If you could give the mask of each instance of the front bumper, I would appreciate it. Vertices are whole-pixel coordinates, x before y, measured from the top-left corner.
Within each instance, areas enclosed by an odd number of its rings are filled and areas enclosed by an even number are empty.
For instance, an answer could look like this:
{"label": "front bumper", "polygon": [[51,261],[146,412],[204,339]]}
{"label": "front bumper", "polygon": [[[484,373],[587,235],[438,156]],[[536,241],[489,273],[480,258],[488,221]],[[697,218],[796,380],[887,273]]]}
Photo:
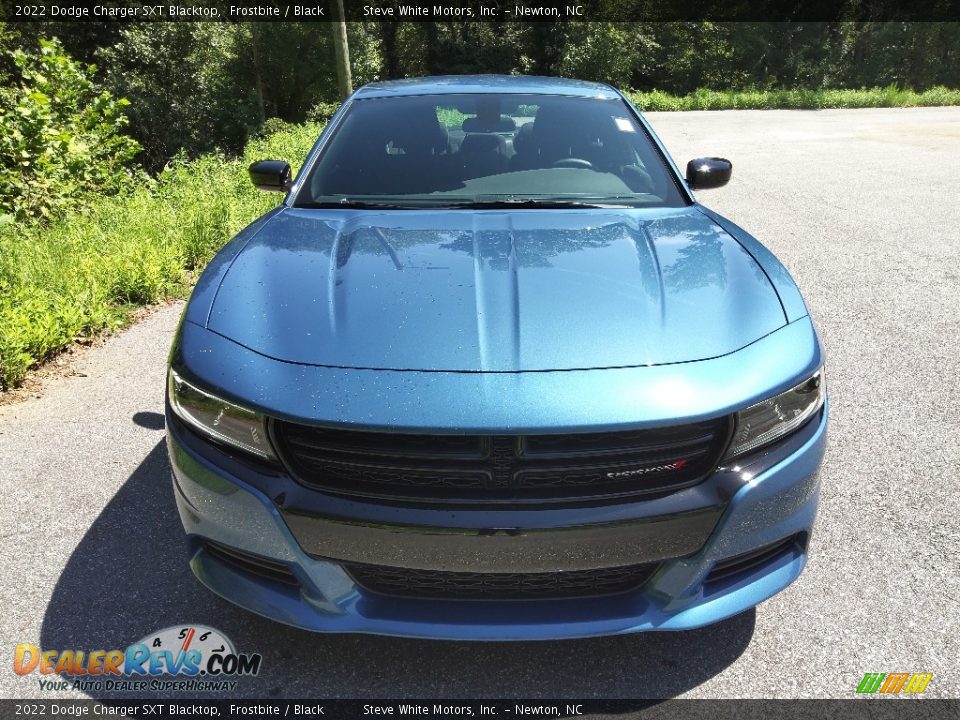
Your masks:
{"label": "front bumper", "polygon": [[[802,572],[819,496],[818,468],[826,445],[827,405],[818,417],[785,443],[747,460],[743,466],[721,470],[691,492],[639,503],[631,508],[571,508],[561,517],[542,512],[524,522],[510,522],[511,532],[479,532],[478,518],[457,517],[445,528],[428,518],[422,523],[385,516],[356,521],[360,509],[332,498],[320,497],[323,510],[307,516],[290,510],[285,492],[269,493],[276,471],[252,465],[200,441],[168,414],[167,425],[176,499],[189,542],[192,570],[204,585],[225,599],[268,618],[316,632],[354,632],[442,639],[511,640],[581,637],[642,631],[689,629],[716,622],[751,608],[788,586]],[[509,572],[607,567],[626,562],[658,562],[656,573],[637,590],[607,597],[510,601],[418,600],[383,596],[361,588],[338,561],[319,557],[426,568]],[[792,537],[797,539],[768,560],[712,581],[711,572],[718,563]],[[211,550],[210,541],[283,567],[294,582],[279,580],[251,571]]]}

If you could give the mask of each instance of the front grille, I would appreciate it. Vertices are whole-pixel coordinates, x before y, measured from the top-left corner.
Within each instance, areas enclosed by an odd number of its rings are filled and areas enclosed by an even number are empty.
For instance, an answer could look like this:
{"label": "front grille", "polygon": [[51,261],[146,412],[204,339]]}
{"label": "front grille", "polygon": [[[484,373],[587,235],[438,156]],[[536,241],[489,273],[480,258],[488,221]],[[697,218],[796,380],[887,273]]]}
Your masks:
{"label": "front grille", "polygon": [[335,494],[390,500],[495,502],[603,500],[673,490],[697,483],[716,467],[728,438],[729,424],[726,418],[679,426],[618,432],[541,435],[460,435],[384,433],[327,429],[276,421],[272,430],[279,451],[290,472],[304,485]]}
{"label": "front grille", "polygon": [[361,564],[345,564],[345,568],[358,584],[370,592],[389,596],[430,599],[489,600],[554,599],[592,597],[622,593],[638,589],[652,574],[658,565],[650,564],[598,569],[537,573],[479,573],[409,569]]}

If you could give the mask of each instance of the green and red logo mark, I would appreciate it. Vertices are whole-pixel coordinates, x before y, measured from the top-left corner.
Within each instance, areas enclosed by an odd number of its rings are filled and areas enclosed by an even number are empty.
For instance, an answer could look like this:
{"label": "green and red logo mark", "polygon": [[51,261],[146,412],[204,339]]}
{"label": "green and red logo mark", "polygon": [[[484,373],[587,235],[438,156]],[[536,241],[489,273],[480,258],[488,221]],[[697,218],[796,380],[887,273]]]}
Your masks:
{"label": "green and red logo mark", "polygon": [[919,694],[924,692],[933,677],[933,673],[866,673],[856,689],[857,694]]}

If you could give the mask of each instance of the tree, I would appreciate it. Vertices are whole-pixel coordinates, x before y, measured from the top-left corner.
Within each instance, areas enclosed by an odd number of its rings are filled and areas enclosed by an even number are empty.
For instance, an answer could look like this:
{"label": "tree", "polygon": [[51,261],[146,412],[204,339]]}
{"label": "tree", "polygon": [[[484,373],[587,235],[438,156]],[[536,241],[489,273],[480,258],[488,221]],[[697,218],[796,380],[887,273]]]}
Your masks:
{"label": "tree", "polygon": [[351,74],[349,46],[343,4],[342,0],[335,0],[337,12],[337,19],[331,26],[333,35],[336,63],[335,61],[338,88],[341,99],[344,99],[353,92]]}
{"label": "tree", "polygon": [[644,64],[644,60],[651,56],[656,44],[648,33],[645,25],[638,23],[583,22],[572,24],[567,32],[566,41],[555,69],[559,75],[603,82],[622,87],[629,87],[633,76]]}
{"label": "tree", "polygon": [[143,146],[142,162],[151,171],[158,170],[181,149],[194,154],[218,148],[237,153],[241,150],[249,133],[258,124],[252,82],[238,77],[238,48],[246,43],[249,25],[178,22],[131,24],[124,27],[117,43],[100,51],[99,56],[106,74],[106,83],[110,90],[129,99],[130,132]]}

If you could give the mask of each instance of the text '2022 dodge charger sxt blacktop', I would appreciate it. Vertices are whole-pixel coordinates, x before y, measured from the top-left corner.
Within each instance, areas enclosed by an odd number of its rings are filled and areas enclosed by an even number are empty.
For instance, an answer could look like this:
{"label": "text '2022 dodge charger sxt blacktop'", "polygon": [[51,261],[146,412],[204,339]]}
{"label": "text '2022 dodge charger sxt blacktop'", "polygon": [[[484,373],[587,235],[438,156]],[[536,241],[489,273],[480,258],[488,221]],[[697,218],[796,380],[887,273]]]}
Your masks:
{"label": "text '2022 dodge charger sxt blacktop'", "polygon": [[371,84],[355,92],[329,122],[294,181],[285,161],[258,161],[249,170],[257,187],[285,192],[284,202],[239,233],[208,266],[192,294],[171,352],[167,396],[167,431],[177,505],[187,533],[192,570],[203,584],[229,601],[274,620],[315,631],[471,639],[538,639],[694,628],[740,613],[788,586],[803,569],[818,499],[827,417],[822,348],[797,286],[769,250],[736,225],[698,204],[691,190],[720,186],[730,178],[731,163],[715,157],[693,160],[682,177],[639,111],[610,86],[560,79],[485,76],[428,78]]}

